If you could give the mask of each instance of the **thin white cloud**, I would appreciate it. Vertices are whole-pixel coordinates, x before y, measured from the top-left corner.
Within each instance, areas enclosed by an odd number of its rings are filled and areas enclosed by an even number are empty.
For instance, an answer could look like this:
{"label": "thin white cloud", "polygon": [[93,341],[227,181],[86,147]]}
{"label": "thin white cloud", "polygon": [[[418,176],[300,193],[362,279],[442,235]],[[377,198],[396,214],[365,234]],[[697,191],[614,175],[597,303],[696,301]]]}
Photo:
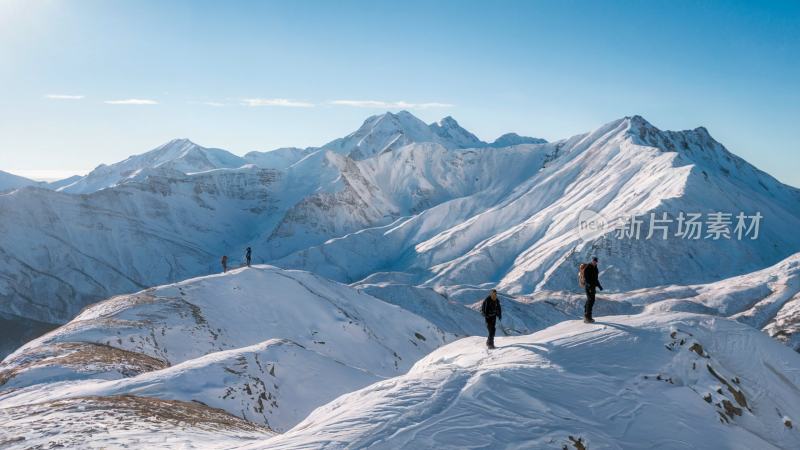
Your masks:
{"label": "thin white cloud", "polygon": [[453,104],[436,102],[415,103],[400,101],[391,102],[375,100],[335,100],[330,102],[331,104],[339,106],[346,106],[363,108],[384,109],[417,109],[440,108],[449,108],[454,106]]}
{"label": "thin white cloud", "polygon": [[205,102],[201,102],[199,103],[207,106],[220,107],[225,106],[225,104],[220,102],[207,101]]}
{"label": "thin white cloud", "polygon": [[142,99],[133,98],[129,99],[113,100],[108,100],[103,103],[114,105],[155,105],[159,103],[155,100],[149,99]]}
{"label": "thin white cloud", "polygon": [[242,99],[242,105],[251,107],[264,106],[294,107],[308,108],[316,106],[312,103],[288,99],[278,98],[267,99],[263,98],[249,98],[247,99]]}
{"label": "thin white cloud", "polygon": [[44,97],[48,99],[59,100],[79,100],[84,98],[84,96],[82,95],[77,95],[57,94],[49,94]]}

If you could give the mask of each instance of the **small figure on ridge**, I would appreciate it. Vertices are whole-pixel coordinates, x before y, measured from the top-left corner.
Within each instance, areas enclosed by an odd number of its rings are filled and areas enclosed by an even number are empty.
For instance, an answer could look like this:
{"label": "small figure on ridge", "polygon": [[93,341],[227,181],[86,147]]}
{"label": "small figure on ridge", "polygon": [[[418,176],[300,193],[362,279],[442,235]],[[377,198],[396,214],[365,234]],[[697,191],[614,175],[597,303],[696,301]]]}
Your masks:
{"label": "small figure on ridge", "polygon": [[492,289],[490,295],[486,297],[481,306],[481,312],[485,319],[488,332],[488,336],[486,344],[489,349],[495,349],[494,340],[496,325],[496,320],[501,320],[502,314],[501,306],[495,289]]}

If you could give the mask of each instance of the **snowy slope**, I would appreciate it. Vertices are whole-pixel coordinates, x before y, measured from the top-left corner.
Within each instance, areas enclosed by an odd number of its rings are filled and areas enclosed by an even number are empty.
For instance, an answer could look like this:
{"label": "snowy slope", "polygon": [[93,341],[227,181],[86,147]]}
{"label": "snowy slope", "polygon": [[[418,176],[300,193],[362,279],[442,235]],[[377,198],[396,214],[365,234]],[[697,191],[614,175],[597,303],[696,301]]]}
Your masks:
{"label": "snowy slope", "polygon": [[70,184],[60,187],[59,190],[68,193],[83,194],[93,192],[120,184],[129,180],[144,178],[146,174],[159,169],[163,171],[177,171],[185,174],[223,168],[237,168],[247,164],[245,160],[224,150],[199,146],[187,139],[175,139],[141,155],[134,155],[121,162],[109,165],[101,165],[85,176]]}
{"label": "snowy slope", "polygon": [[[617,120],[589,133],[550,143],[529,143],[496,148],[477,141],[449,117],[429,126],[405,111],[370,117],[359,130],[322,148],[286,149],[237,157],[221,150],[207,149],[179,139],[150,152],[98,170],[58,193],[29,187],[0,197],[0,315],[8,319],[47,324],[65,323],[86,305],[101,299],[216,271],[223,253],[240,265],[244,248],[251,245],[255,261],[312,271],[341,282],[353,283],[378,273],[391,273],[406,284],[446,292],[468,292],[497,286],[506,294],[517,296],[574,288],[576,266],[594,253],[601,257],[604,285],[617,292],[662,285],[707,283],[765,268],[800,250],[800,191],[780,183],[731,154],[702,128],[679,132],[661,131],[637,116]],[[609,233],[585,242],[577,233],[577,216],[587,207],[609,217],[656,212],[761,212],[763,216],[759,240],[616,240]],[[2,349],[23,343],[4,336]],[[68,194],[70,190],[92,192],[84,195]]]}
{"label": "snowy slope", "polygon": [[61,188],[72,184],[80,180],[83,177],[80,175],[74,175],[69,177],[47,183],[46,187],[50,189],[57,190]]}
{"label": "snowy slope", "polygon": [[271,430],[238,418],[222,411],[194,402],[180,402],[133,396],[117,396],[113,397],[86,397],[23,405],[0,409],[0,446],[5,449],[60,448],[196,448],[224,450],[247,443],[263,441],[274,434]]}
{"label": "snowy slope", "polygon": [[[758,271],[706,284],[684,285],[668,285],[615,293],[599,292],[594,310],[598,316],[666,312],[686,312],[707,314],[730,318],[761,330],[770,336],[796,350],[800,350],[800,322],[796,313],[800,307],[800,253],[796,253],[775,265]],[[458,335],[479,335],[485,333],[483,322],[477,311],[481,300],[487,295],[489,287],[451,286],[438,291],[396,281],[397,274],[376,274],[352,285],[372,295],[427,318],[442,329]],[[585,296],[579,288],[566,291],[540,290],[531,295],[512,296],[501,292],[500,296],[504,310],[504,318],[497,332],[502,335],[516,335],[532,333],[566,320],[582,316]]]}
{"label": "snowy slope", "polygon": [[273,193],[283,182],[277,172],[260,169],[221,169],[194,175],[151,176],[144,182],[130,181],[118,187],[80,196],[40,189],[27,188],[0,197],[0,279],[0,312],[50,323],[64,323],[76,315],[84,306],[115,294],[137,291],[152,286],[216,271],[222,254],[230,255],[232,267],[241,263],[244,247],[241,242],[270,222],[263,217],[280,206]]}
{"label": "snowy slope", "polygon": [[[702,283],[746,273],[775,263],[800,249],[800,239],[794,231],[800,224],[800,191],[783,184],[729,153],[703,129],[679,132],[662,132],[637,116],[612,122],[591,133],[559,142],[530,146],[524,152],[543,156],[538,167],[510,158],[507,164],[492,164],[492,152],[478,150],[476,178],[458,178],[466,182],[494,179],[502,186],[503,196],[483,196],[490,191],[482,186],[472,197],[468,191],[384,226],[365,229],[277,260],[278,265],[310,269],[339,280],[353,282],[377,272],[403,272],[413,275],[416,283],[435,288],[464,284],[493,284],[510,293],[523,295],[539,288],[560,289],[573,286],[577,265],[596,253],[604,263],[604,278],[612,289],[624,290],[674,283]],[[675,237],[675,217],[682,211],[705,214],[716,212],[762,214],[759,239],[687,240]],[[600,211],[608,220],[666,212],[673,218],[670,239],[616,239],[612,230],[585,242],[578,233],[577,221],[582,210]],[[403,150],[365,161],[373,164],[400,155]],[[383,166],[406,174],[408,165],[388,164]],[[524,177],[516,177],[518,167],[525,167]]]}
{"label": "snowy slope", "polygon": [[485,323],[478,311],[448,299],[432,289],[400,284],[363,282],[353,286],[360,290],[379,299],[386,301],[427,319],[441,329],[459,336],[479,335],[485,332]]}
{"label": "snowy slope", "polygon": [[[66,382],[67,377],[49,375],[60,381],[49,384],[46,390],[37,385],[1,396],[2,408],[44,403],[70,398],[105,397],[132,395],[190,402],[196,401],[277,431],[286,431],[303,419],[315,408],[334,399],[343,393],[353,391],[382,379],[366,371],[354,368],[288,340],[272,339],[256,345],[230,350],[216,352],[165,368],[156,366],[140,374],[128,373],[126,378],[111,381],[95,378]],[[2,388],[13,389],[19,385],[12,379]],[[50,372],[57,366],[50,362]]]}
{"label": "snowy slope", "polygon": [[273,169],[286,169],[314,151],[315,149],[311,148],[303,149],[291,147],[289,148],[281,148],[264,152],[255,151],[247,153],[244,157],[245,161],[258,167]]}
{"label": "snowy slope", "polygon": [[[487,151],[480,149],[451,150],[434,143],[408,145],[366,160],[356,161],[332,152],[317,151],[287,170],[287,179],[296,180],[298,185],[311,178],[310,173],[316,174],[317,190],[301,200],[288,210],[275,229],[256,243],[260,252],[266,252],[269,259],[288,265],[294,265],[293,259],[303,259],[303,269],[317,271],[316,262],[337,273],[324,272],[326,276],[333,276],[342,281],[356,281],[354,277],[342,272],[339,264],[316,260],[318,254],[299,253],[286,260],[277,259],[318,245],[339,242],[346,245],[353,239],[374,249],[373,239],[380,240],[387,251],[381,256],[354,262],[349,253],[351,249],[336,250],[328,256],[349,261],[345,270],[360,271],[363,263],[382,268],[388,259],[397,260],[405,249],[395,244],[409,244],[373,236],[404,222],[412,215],[425,214],[438,205],[448,208],[458,208],[457,214],[474,214],[499,201],[530,173],[539,170],[549,155],[537,146],[523,146]],[[437,227],[457,219],[458,215],[444,218],[437,216]],[[493,177],[494,170],[504,170],[504,177]],[[420,231],[429,232],[432,228],[426,227]]]}
{"label": "snowy slope", "polygon": [[26,186],[31,186],[39,184],[38,182],[6,172],[0,170],[0,192],[8,191],[11,190]]}
{"label": "snowy slope", "polygon": [[683,313],[666,313],[653,315],[607,317],[592,326],[572,320],[528,336],[498,339],[498,350],[487,352],[479,338],[465,338],[432,353],[415,365],[408,374],[376,384],[344,396],[319,409],[287,433],[246,448],[288,449],[293,448],[573,448],[669,448],[784,449],[800,447],[800,433],[796,427],[800,411],[800,356],[746,325],[727,320]]}
{"label": "snowy slope", "polygon": [[657,312],[662,311],[683,311],[717,315],[731,318],[761,330],[796,350],[800,350],[800,321],[796,313],[800,304],[800,253],[797,253],[773,266],[751,273],[703,285],[672,285],[649,289],[602,296],[611,301],[625,301],[631,305],[631,311]]}
{"label": "snowy slope", "polygon": [[[30,443],[79,442],[81,437],[99,446],[150,445],[225,448],[480,448],[490,445],[513,448],[545,448],[572,445],[569,436],[592,448],[793,448],[798,445],[800,356],[750,325],[769,330],[777,311],[794,306],[800,286],[800,253],[762,271],[705,285],[671,286],[600,296],[594,311],[599,323],[590,326],[571,319],[580,316],[582,295],[566,292],[538,291],[534,296],[500,297],[505,311],[499,326],[498,350],[488,354],[480,337],[469,337],[448,345],[455,335],[483,335],[483,323],[470,299],[477,300],[487,291],[460,287],[452,298],[430,289],[395,283],[393,274],[376,274],[352,287],[330,282],[314,274],[262,266],[244,268],[117,297],[90,307],[70,323],[24,346],[0,364],[0,419],[10,448],[26,448]],[[158,429],[161,440],[141,434]],[[286,433],[271,438],[271,430]],[[113,411],[117,421],[105,419]]]}
{"label": "snowy slope", "polygon": [[424,355],[454,338],[421,317],[350,288],[306,272],[286,271],[268,266],[256,266],[142,291],[136,294],[112,298],[88,308],[68,324],[24,346],[0,363],[0,409],[63,399],[131,394],[168,400],[197,401],[280,431],[290,428],[318,406],[342,394],[387,377],[402,374]]}

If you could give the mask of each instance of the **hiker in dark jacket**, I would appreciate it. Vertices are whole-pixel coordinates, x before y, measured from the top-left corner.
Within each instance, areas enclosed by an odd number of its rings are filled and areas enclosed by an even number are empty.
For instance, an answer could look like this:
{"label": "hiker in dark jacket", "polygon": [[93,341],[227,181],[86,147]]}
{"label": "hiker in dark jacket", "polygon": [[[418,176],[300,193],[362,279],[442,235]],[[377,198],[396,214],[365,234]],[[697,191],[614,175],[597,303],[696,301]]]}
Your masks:
{"label": "hiker in dark jacket", "polygon": [[221,259],[221,264],[223,269],[223,273],[226,273],[227,271],[227,263],[228,259],[227,255],[223,255]]}
{"label": "hiker in dark jacket", "polygon": [[585,288],[587,298],[584,310],[584,322],[589,323],[595,322],[592,316],[592,311],[595,300],[596,289],[599,288],[602,292],[603,288],[598,279],[599,274],[598,265],[598,257],[593,257],[591,263],[586,266],[584,270]]}
{"label": "hiker in dark jacket", "polygon": [[251,266],[251,247],[247,247],[246,250],[245,256],[246,260],[246,264],[248,268],[249,267]]}
{"label": "hiker in dark jacket", "polygon": [[488,332],[488,336],[486,344],[489,349],[495,349],[494,341],[496,320],[501,320],[502,315],[502,311],[496,290],[493,289],[488,297],[486,297],[481,306],[481,312],[485,319]]}

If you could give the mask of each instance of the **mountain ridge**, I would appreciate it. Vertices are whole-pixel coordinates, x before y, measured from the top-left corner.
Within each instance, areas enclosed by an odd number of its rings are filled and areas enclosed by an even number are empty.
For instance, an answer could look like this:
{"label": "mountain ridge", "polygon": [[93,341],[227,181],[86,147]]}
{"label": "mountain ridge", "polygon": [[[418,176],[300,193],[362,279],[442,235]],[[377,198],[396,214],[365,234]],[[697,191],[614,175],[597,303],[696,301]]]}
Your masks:
{"label": "mountain ridge", "polygon": [[23,187],[41,185],[43,183],[7,172],[1,171],[0,169],[0,192],[16,189]]}
{"label": "mountain ridge", "polygon": [[545,143],[543,139],[524,137],[511,132],[490,143],[486,143],[459,125],[455,119],[449,116],[428,125],[406,110],[396,113],[388,112],[368,117],[357,130],[342,138],[334,140],[319,147],[297,148],[293,147],[281,148],[269,151],[251,151],[242,156],[238,156],[226,150],[201,146],[186,138],[173,139],[145,153],[133,155],[116,163],[100,165],[83,178],[56,185],[57,190],[70,193],[89,193],[141,177],[157,169],[173,169],[188,173],[224,168],[238,168],[248,164],[253,164],[260,168],[285,169],[313,152],[330,150],[358,160],[373,156],[382,152],[413,143],[435,142],[449,149],[464,148],[500,147],[523,144]]}
{"label": "mountain ridge", "polygon": [[478,337],[466,338],[435,351],[416,364],[406,375],[387,380],[341,397],[318,409],[291,431],[245,448],[293,449],[323,447],[428,448],[482,448],[489,446],[521,448],[644,448],[654,446],[704,448],[793,448],[800,440],[794,429],[798,379],[799,356],[746,326],[727,320],[683,313],[640,316],[608,316],[591,325],[569,320],[531,335],[497,339],[497,349],[486,353]]}
{"label": "mountain ridge", "polygon": [[[661,131],[636,115],[610,122],[590,132],[549,143],[517,144],[508,147],[448,148],[436,142],[410,143],[362,160],[325,149],[289,149],[257,163],[220,157],[229,167],[205,170],[216,154],[187,140],[171,141],[159,151],[173,155],[161,161],[151,153],[151,166],[141,168],[142,154],[107,172],[127,177],[110,187],[80,195],[28,187],[0,197],[0,258],[7,262],[0,267],[0,313],[6,319],[51,324],[65,323],[86,305],[111,296],[218,271],[220,255],[228,255],[232,265],[241,263],[244,247],[252,247],[255,261],[311,271],[341,282],[354,283],[377,273],[389,273],[418,287],[454,294],[492,286],[512,295],[574,288],[574,268],[594,253],[602,257],[603,278],[612,289],[621,291],[665,285],[706,283],[762,269],[800,250],[794,227],[800,226],[800,190],[786,186],[731,154],[702,129],[679,132]],[[586,208],[614,218],[625,214],[691,211],[762,212],[765,217],[759,241],[709,241],[615,240],[610,232],[589,240],[581,240],[576,228],[577,215]],[[368,125],[400,116],[425,133],[434,134],[424,122],[400,114],[370,117]],[[681,264],[664,263],[651,267],[656,255]],[[369,149],[383,149],[382,140]]]}

